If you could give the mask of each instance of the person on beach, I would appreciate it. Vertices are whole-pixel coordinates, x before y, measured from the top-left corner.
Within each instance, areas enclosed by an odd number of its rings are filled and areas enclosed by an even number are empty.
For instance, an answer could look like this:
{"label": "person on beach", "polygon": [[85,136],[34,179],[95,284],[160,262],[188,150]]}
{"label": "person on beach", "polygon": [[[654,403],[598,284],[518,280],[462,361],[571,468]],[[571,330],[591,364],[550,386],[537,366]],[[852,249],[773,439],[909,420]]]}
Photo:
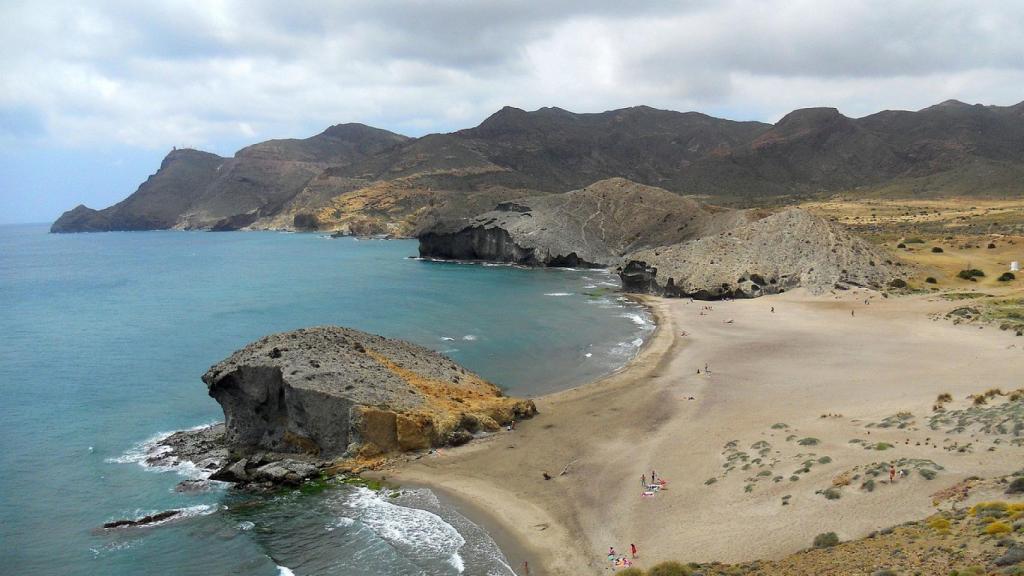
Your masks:
{"label": "person on beach", "polygon": [[647,489],[648,485],[646,479],[646,475],[644,474],[642,474],[641,481],[642,487],[645,489]]}
{"label": "person on beach", "polygon": [[894,482],[896,471],[895,467],[892,464],[889,471],[890,483]]}
{"label": "person on beach", "polygon": [[855,315],[855,311],[851,309],[851,317],[854,317]]}
{"label": "person on beach", "polygon": [[771,313],[774,313],[774,308],[772,305],[771,309]]}
{"label": "person on beach", "polygon": [[609,556],[612,557],[616,556],[616,554],[614,548],[615,547],[609,547]]}
{"label": "person on beach", "polygon": [[638,554],[636,545],[631,543],[630,547],[631,549],[631,554],[633,559],[636,559]]}
{"label": "person on beach", "polygon": [[655,470],[652,469],[651,476],[651,484],[655,484],[657,483],[656,474]]}
{"label": "person on beach", "polygon": [[529,576],[530,573],[529,568],[528,561],[524,561],[523,563],[523,567],[525,575]]}

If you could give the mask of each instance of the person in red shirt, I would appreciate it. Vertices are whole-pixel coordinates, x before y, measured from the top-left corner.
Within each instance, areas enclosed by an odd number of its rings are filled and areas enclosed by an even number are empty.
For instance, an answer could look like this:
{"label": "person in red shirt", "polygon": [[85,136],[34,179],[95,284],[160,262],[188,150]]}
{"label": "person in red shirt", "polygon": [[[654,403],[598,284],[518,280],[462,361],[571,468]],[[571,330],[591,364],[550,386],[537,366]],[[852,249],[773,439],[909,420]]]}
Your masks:
{"label": "person in red shirt", "polygon": [[637,558],[637,548],[635,544],[630,544],[632,558],[635,559]]}

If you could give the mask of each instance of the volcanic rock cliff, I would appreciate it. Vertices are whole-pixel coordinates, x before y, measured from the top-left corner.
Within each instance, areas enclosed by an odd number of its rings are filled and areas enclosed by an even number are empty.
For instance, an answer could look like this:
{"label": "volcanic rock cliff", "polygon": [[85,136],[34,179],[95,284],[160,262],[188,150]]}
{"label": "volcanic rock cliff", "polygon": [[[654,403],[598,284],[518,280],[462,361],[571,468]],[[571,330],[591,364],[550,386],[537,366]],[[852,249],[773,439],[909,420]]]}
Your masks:
{"label": "volcanic rock cliff", "polygon": [[226,443],[237,453],[275,452],[312,455],[324,459],[341,456],[371,457],[384,453],[466,443],[478,431],[493,431],[512,420],[532,416],[536,411],[532,401],[504,397],[498,388],[438,353],[403,341],[393,340],[342,327],[322,326],[271,335],[252,343],[210,368],[203,378],[210,394],[224,409]]}
{"label": "volcanic rock cliff", "polygon": [[883,251],[847,231],[841,226],[798,209],[790,209],[716,235],[674,245],[637,251],[628,256],[628,262],[619,272],[626,291],[703,299],[756,297],[802,286],[814,294],[857,286],[876,288],[900,284],[907,274],[902,265]]}
{"label": "volcanic rock cliff", "polygon": [[496,209],[473,218],[442,222],[419,233],[421,257],[504,262],[533,266],[607,266],[618,262],[624,254],[643,248],[675,243],[724,230],[751,219],[746,211],[726,210],[709,206],[659,188],[642,185],[622,178],[611,178],[571,192],[526,198],[499,204]]}

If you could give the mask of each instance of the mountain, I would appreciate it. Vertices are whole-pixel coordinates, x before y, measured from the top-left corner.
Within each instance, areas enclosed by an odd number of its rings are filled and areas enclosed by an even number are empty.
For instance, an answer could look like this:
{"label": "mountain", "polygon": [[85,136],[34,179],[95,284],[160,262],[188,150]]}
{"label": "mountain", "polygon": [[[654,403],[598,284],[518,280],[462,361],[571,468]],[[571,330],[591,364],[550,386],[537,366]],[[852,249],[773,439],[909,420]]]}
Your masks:
{"label": "mountain", "polygon": [[335,230],[355,234],[386,233],[406,235],[452,216],[465,217],[492,209],[499,202],[583,188],[606,178],[621,177],[681,194],[704,196],[719,204],[747,205],[776,204],[843,191],[917,195],[1019,195],[1024,174],[1024,103],[1006,107],[975,105],[949,101],[917,111],[887,111],[853,119],[830,107],[795,110],[773,125],[720,119],[694,112],[681,113],[642,106],[599,113],[576,114],[559,108],[543,108],[530,112],[506,106],[472,129],[412,138],[357,124],[338,125],[304,140],[272,140],[241,149],[231,159],[189,149],[171,152],[154,175],[125,201],[98,212],[80,205],[64,214],[53,226],[53,232],[171,228],[234,229],[243,227]]}
{"label": "mountain", "polygon": [[119,230],[145,230],[175,228],[214,228],[225,219],[242,217],[250,223],[262,214],[275,212],[307,184],[309,180],[331,166],[345,166],[365,159],[404,142],[407,138],[390,132],[358,124],[331,126],[320,134],[304,139],[271,140],[242,149],[231,159],[192,149],[173,150],[162,162],[159,170],[151,176],[126,200],[99,211],[80,206],[62,215],[51,227],[52,232]]}

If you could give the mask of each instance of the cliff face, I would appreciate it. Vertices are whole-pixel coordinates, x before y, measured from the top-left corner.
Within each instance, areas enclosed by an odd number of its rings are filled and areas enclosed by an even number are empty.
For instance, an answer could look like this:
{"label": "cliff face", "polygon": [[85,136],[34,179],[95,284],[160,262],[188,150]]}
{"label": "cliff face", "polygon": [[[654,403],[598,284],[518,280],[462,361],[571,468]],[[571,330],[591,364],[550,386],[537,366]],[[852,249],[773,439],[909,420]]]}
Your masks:
{"label": "cliff face", "polygon": [[608,266],[619,262],[626,253],[643,248],[675,243],[727,229],[749,219],[747,212],[714,208],[655,187],[645,186],[620,178],[611,178],[572,192],[520,199],[499,204],[496,209],[466,220],[442,222],[420,233],[420,255],[433,258],[509,262],[532,266]]}
{"label": "cliff face", "polygon": [[384,453],[464,443],[477,431],[496,429],[512,420],[532,416],[536,411],[532,402],[504,397],[497,387],[460,367],[442,355],[419,346],[340,327],[316,327],[268,336],[243,348],[216,365],[203,376],[210,395],[220,403],[225,413],[225,437],[229,446],[240,452],[304,453],[323,458],[342,456],[372,457]]}
{"label": "cliff face", "polygon": [[726,297],[747,298],[776,293],[802,286],[814,294],[856,286],[883,288],[895,279],[903,279],[907,274],[902,264],[886,253],[835,224],[798,209],[790,209],[718,234],[683,243],[638,251],[629,255],[619,273],[626,291],[703,299],[714,299]]}

